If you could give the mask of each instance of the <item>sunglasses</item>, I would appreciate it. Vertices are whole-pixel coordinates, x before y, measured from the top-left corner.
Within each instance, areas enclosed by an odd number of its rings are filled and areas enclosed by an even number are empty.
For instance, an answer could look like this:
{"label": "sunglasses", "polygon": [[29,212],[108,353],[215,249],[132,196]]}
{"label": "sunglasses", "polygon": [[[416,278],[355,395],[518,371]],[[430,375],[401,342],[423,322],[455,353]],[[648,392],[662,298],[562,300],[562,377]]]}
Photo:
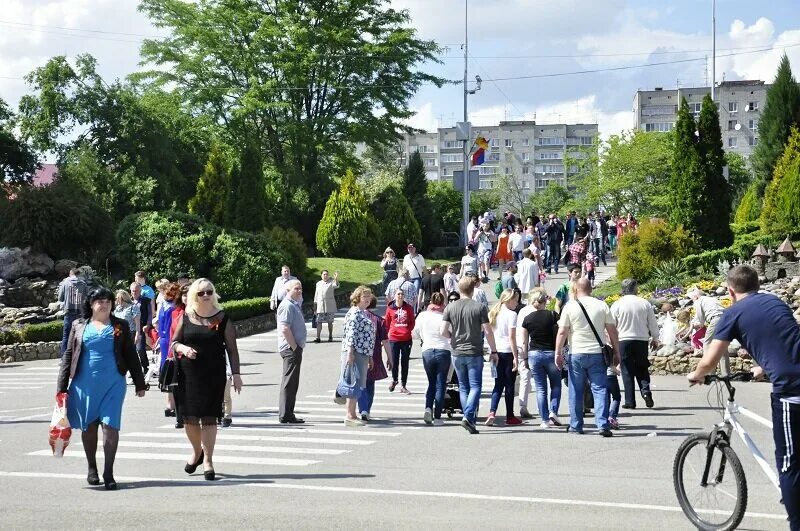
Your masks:
{"label": "sunglasses", "polygon": [[211,296],[214,294],[214,290],[212,288],[211,290],[199,291],[198,292],[198,296],[200,297],[207,296]]}

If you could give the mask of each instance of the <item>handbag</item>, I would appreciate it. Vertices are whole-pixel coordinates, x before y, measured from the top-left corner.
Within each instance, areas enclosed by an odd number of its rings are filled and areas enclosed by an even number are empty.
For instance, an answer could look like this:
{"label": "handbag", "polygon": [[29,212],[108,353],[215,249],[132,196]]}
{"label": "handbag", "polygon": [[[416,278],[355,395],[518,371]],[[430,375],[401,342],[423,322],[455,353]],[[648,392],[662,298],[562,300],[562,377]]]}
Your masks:
{"label": "handbag", "polygon": [[613,347],[604,343],[600,337],[584,306],[580,301],[576,299],[577,302],[584,314],[590,327],[593,332],[598,343],[601,348],[601,352],[607,367],[614,367],[614,356]]}
{"label": "handbag", "polygon": [[158,386],[161,392],[170,393],[174,393],[178,385],[178,369],[176,361],[174,357],[170,356],[165,360],[164,364],[160,367],[159,374],[159,379]]}
{"label": "handbag", "polygon": [[359,379],[359,371],[355,362],[345,365],[336,388],[336,393],[339,397],[357,399],[360,394]]}
{"label": "handbag", "polygon": [[58,393],[56,396],[56,402],[50,424],[49,433],[49,444],[55,457],[63,457],[64,451],[69,444],[72,431],[67,416],[66,409],[67,393]]}

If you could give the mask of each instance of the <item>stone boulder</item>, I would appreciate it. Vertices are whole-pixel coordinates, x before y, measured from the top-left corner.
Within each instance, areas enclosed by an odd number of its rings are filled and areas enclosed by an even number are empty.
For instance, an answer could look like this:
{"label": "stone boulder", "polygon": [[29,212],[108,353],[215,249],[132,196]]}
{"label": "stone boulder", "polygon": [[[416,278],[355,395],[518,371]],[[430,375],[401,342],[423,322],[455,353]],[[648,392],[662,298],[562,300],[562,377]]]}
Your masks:
{"label": "stone boulder", "polygon": [[44,253],[33,251],[29,247],[22,249],[14,247],[10,248],[5,247],[0,249],[0,278],[7,280],[14,280],[24,277],[42,276],[50,274],[54,268],[54,261]]}
{"label": "stone boulder", "polygon": [[68,276],[71,269],[78,267],[78,263],[74,261],[65,259],[62,259],[55,262],[54,269],[55,272],[59,277],[64,278]]}

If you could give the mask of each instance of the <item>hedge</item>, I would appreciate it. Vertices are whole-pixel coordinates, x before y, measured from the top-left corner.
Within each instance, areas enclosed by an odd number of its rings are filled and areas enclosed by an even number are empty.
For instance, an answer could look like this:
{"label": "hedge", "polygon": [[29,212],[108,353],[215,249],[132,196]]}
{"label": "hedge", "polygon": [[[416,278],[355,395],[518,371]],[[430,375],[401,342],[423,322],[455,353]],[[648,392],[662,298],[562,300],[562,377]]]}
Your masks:
{"label": "hedge", "polygon": [[740,257],[731,246],[726,248],[720,249],[702,252],[703,253],[688,255],[681,260],[688,271],[695,272],[699,270],[710,271],[714,271],[719,261],[726,260],[730,262]]}
{"label": "hedge", "polygon": [[730,226],[732,231],[736,237],[747,234],[753,233],[757,231],[761,228],[758,220],[753,221],[749,221],[738,223],[731,223]]}
{"label": "hedge", "polygon": [[255,298],[222,302],[223,309],[231,320],[237,321],[266,314],[270,311],[269,304],[270,300],[268,296]]}
{"label": "hedge", "polygon": [[63,330],[63,320],[59,320],[38,324],[26,324],[19,328],[11,328],[6,330],[0,331],[0,344],[5,345],[19,343],[27,343],[44,342],[61,341]]}

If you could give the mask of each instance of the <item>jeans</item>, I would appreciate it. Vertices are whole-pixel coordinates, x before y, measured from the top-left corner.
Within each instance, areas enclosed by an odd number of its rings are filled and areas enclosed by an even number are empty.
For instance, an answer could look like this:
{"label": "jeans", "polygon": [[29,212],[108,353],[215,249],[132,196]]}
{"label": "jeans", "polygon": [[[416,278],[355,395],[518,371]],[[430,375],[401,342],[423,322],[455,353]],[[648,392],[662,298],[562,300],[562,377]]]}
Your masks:
{"label": "jeans", "polygon": [[570,428],[577,432],[583,432],[583,398],[586,378],[588,378],[594,403],[594,413],[596,426],[600,430],[609,430],[608,419],[608,408],[606,404],[606,399],[608,394],[607,381],[607,369],[602,353],[571,353],[568,360],[569,382],[568,397],[569,395]]}
{"label": "jeans", "polygon": [[[401,383],[402,387],[406,387],[409,369],[409,361],[412,345],[412,341],[390,341],[390,345],[392,356],[392,377],[394,382],[398,382],[398,370],[400,370]],[[402,368],[401,365],[401,359],[402,361]]]}
{"label": "jeans", "polygon": [[608,394],[606,400],[609,418],[616,419],[619,413],[621,397],[621,393],[618,379],[616,374],[612,375],[607,375],[607,380]]}
{"label": "jeans", "polygon": [[552,268],[554,268],[556,273],[558,273],[559,262],[561,258],[561,250],[559,242],[551,242],[548,246],[549,251],[547,255],[547,259],[546,266],[547,272],[550,273]]}
{"label": "jeans", "polygon": [[794,440],[800,441],[800,405],[783,402],[776,395],[771,394],[771,403],[776,464],[779,477],[779,483],[785,508],[789,517],[791,531],[800,531],[800,455],[794,448]]}
{"label": "jeans", "polygon": [[612,253],[615,251],[616,247],[616,241],[617,237],[613,234],[609,234],[608,238],[609,246],[610,248]]}
{"label": "jeans", "polygon": [[70,310],[65,312],[64,317],[63,329],[62,333],[61,350],[60,350],[62,357],[66,349],[69,336],[72,326],[73,321],[80,317],[80,312],[76,310]]}
{"label": "jeans", "polygon": [[510,418],[514,417],[513,409],[514,405],[514,386],[516,375],[513,371],[513,366],[514,354],[502,352],[498,354],[497,371],[497,375],[491,395],[490,408],[490,412],[495,413],[497,409],[502,394],[505,392],[506,417]]}
{"label": "jeans", "polygon": [[425,408],[433,408],[434,419],[439,419],[444,405],[445,394],[448,374],[451,363],[451,355],[449,351],[441,349],[429,349],[422,352],[423,364],[428,380],[428,387],[426,393]]}
{"label": "jeans", "polygon": [[359,395],[358,400],[358,411],[361,413],[368,413],[371,409],[373,403],[375,391],[375,380],[368,379],[365,386],[364,391]]}
{"label": "jeans", "polygon": [[[550,418],[551,415],[557,416],[561,398],[562,391],[561,372],[557,367],[555,363],[555,351],[530,351],[528,359],[536,389],[537,400],[540,416],[543,422]],[[547,390],[548,380],[550,385],[550,398],[548,406],[548,394]]]}
{"label": "jeans", "polygon": [[635,407],[636,401],[634,381],[638,384],[642,397],[651,395],[650,386],[649,364],[648,355],[648,342],[639,340],[624,340],[619,342],[620,346],[621,366],[621,370],[624,388],[625,399],[624,404]]}
{"label": "jeans", "polygon": [[477,411],[481,395],[482,387],[482,375],[484,360],[482,356],[454,356],[454,363],[459,382],[459,388],[460,400],[465,419],[470,423],[475,424]]}
{"label": "jeans", "polygon": [[[409,279],[409,283],[410,282],[415,285],[415,286],[418,292],[421,288],[421,279],[422,278],[418,277],[417,278],[413,278]],[[414,305],[414,301],[408,301],[410,305],[411,304]]]}

